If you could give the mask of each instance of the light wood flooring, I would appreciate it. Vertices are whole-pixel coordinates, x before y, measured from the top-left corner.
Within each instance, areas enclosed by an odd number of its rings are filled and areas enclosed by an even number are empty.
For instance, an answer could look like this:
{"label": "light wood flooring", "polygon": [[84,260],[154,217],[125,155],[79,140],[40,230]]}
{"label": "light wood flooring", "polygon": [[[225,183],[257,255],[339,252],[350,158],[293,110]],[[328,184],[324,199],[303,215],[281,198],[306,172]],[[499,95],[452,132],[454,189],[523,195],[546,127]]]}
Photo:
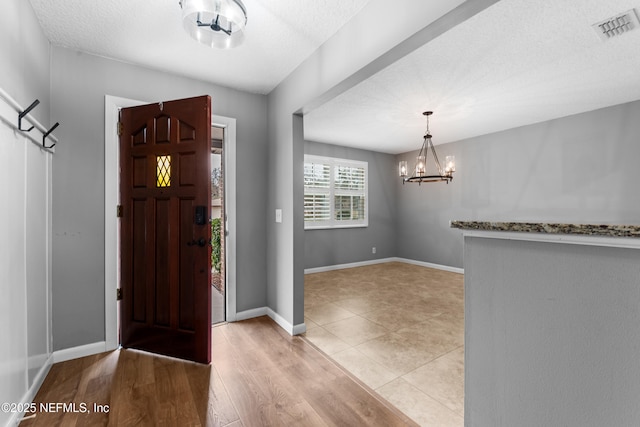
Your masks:
{"label": "light wood flooring", "polygon": [[[213,327],[213,361],[211,365],[202,365],[131,350],[119,350],[64,362],[53,365],[35,399],[35,404],[76,403],[76,409],[85,404],[91,413],[55,412],[36,412],[36,417],[22,422],[21,426],[89,426],[100,425],[123,426],[336,426],[394,426],[415,425],[410,419],[354,379],[302,338],[290,336],[267,317]],[[93,403],[109,409],[108,413],[94,412]]]}
{"label": "light wood flooring", "polygon": [[305,275],[305,322],[307,326],[306,338],[342,366],[418,423],[425,426],[464,426],[464,297],[463,275],[404,263],[393,262],[362,267]]}

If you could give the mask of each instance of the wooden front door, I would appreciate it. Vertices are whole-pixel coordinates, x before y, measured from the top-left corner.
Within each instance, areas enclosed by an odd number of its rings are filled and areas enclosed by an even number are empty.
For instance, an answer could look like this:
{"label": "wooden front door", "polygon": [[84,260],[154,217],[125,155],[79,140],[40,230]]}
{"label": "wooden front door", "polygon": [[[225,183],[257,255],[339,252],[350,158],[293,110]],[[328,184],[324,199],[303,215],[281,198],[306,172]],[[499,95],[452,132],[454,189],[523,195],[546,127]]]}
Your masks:
{"label": "wooden front door", "polygon": [[211,196],[210,179],[211,109],[209,96],[198,97],[122,109],[120,117],[120,184],[122,212],[121,223],[121,278],[122,298],[120,306],[121,328],[121,344],[125,347],[135,348],[204,363],[211,363],[211,245],[210,204]]}

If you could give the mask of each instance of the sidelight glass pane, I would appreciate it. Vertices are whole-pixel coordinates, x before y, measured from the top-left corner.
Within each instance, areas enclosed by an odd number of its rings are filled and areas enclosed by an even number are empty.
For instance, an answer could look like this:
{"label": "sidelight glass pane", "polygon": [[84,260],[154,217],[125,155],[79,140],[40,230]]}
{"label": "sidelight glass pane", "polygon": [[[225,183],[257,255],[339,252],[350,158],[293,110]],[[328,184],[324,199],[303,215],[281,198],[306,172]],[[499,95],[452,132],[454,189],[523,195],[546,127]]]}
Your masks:
{"label": "sidelight glass pane", "polygon": [[163,156],[157,156],[157,187],[170,187],[171,183],[171,155],[165,155]]}

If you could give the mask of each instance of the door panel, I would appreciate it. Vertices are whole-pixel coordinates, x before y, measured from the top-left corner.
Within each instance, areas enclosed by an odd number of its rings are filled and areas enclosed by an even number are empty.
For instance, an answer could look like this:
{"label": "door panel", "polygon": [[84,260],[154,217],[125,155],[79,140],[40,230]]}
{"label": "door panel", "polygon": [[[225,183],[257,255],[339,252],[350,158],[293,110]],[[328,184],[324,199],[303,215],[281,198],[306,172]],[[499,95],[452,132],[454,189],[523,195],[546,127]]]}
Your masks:
{"label": "door panel", "polygon": [[122,134],[120,138],[121,200],[123,211],[121,222],[121,286],[123,293],[121,304],[121,345],[205,363],[210,363],[211,329],[211,289],[210,285],[211,229],[208,218],[196,224],[196,207],[210,205],[210,151],[211,129],[210,98],[206,96],[122,109],[121,116]]}

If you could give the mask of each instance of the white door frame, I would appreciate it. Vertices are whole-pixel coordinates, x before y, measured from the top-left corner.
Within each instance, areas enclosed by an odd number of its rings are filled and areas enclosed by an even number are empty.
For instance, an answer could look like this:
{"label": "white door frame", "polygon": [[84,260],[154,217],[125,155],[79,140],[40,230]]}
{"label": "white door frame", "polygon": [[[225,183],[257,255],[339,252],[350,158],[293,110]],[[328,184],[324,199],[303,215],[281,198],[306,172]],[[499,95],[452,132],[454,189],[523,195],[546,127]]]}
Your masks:
{"label": "white door frame", "polygon": [[[105,334],[106,352],[115,349],[119,346],[118,338],[119,324],[118,307],[116,295],[120,274],[119,221],[116,215],[116,208],[119,203],[119,138],[117,132],[119,109],[151,103],[113,96],[105,95],[105,235]],[[226,278],[225,286],[226,308],[226,321],[236,321],[236,197],[236,119],[220,116],[212,115],[212,125],[225,128],[225,139],[224,143],[225,157],[225,211],[227,215],[226,228],[227,233],[225,258]]]}

